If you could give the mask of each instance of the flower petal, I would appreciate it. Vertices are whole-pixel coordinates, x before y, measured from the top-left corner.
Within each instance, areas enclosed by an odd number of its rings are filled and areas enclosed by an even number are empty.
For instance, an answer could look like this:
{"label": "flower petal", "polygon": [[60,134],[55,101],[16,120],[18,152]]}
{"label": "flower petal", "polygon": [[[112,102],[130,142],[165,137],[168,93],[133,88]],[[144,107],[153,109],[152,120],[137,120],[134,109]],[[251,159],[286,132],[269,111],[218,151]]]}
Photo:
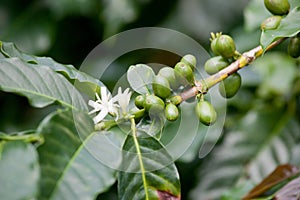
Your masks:
{"label": "flower petal", "polygon": [[95,93],[97,100],[101,100],[98,94],[99,93]]}
{"label": "flower petal", "polygon": [[108,110],[106,109],[102,109],[104,110],[100,110],[102,111],[98,113],[98,115],[93,118],[94,123],[96,124],[103,120],[106,115],[108,114]]}
{"label": "flower petal", "polygon": [[108,100],[107,92],[106,87],[101,87],[101,99],[103,103],[107,102]]}
{"label": "flower petal", "polygon": [[100,104],[94,101],[90,100],[88,101],[88,105],[94,108],[98,107],[99,104],[100,106]]}

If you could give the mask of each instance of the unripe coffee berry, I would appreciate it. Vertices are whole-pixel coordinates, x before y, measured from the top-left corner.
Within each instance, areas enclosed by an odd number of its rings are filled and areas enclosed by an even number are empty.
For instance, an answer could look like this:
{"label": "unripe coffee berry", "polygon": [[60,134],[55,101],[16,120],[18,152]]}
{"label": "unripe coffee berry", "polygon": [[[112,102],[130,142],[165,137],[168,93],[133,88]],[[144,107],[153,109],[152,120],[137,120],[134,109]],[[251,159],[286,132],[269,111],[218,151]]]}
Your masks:
{"label": "unripe coffee berry", "polygon": [[155,95],[164,99],[170,96],[171,92],[170,86],[168,81],[165,77],[158,75],[154,77],[152,85],[153,90]]}
{"label": "unripe coffee berry", "polygon": [[196,57],[190,54],[186,54],[188,55],[183,56],[181,60],[180,61],[189,65],[193,71],[195,70],[197,62],[196,59]]}
{"label": "unripe coffee berry", "polygon": [[176,77],[180,82],[181,83],[185,84],[187,82],[191,84],[195,83],[194,82],[194,76],[193,71],[189,65],[183,62],[178,62],[175,66],[174,68]]}
{"label": "unripe coffee berry", "polygon": [[137,108],[141,109],[144,108],[145,96],[143,95],[138,95],[135,99],[135,101],[134,101]]}
{"label": "unripe coffee berry", "polygon": [[221,35],[221,36],[217,38],[216,45],[216,47],[215,47],[217,51],[222,57],[226,58],[230,58],[234,56],[236,51],[236,47],[233,39],[228,35]]}
{"label": "unripe coffee berry", "polygon": [[158,76],[160,76],[164,77],[168,80],[169,84],[172,89],[175,89],[179,87],[179,84],[177,80],[176,82],[176,78],[174,69],[170,67],[164,67],[160,69],[158,73]]}
{"label": "unripe coffee berry", "polygon": [[218,37],[219,37],[223,34],[221,33],[211,33],[211,39],[210,37],[211,44],[210,46],[213,53],[213,54],[217,56],[221,54],[219,53],[216,45]]}
{"label": "unripe coffee berry", "polygon": [[137,119],[142,118],[145,114],[145,108],[141,109],[140,109],[134,108],[136,109],[132,109],[130,112],[131,115],[134,115],[134,118]]}
{"label": "unripe coffee berry", "polygon": [[165,105],[163,100],[160,98],[152,94],[148,95],[147,94],[145,100],[144,104],[144,108],[145,108],[147,112],[156,113],[156,112],[158,113],[164,110]]}
{"label": "unripe coffee berry", "polygon": [[300,38],[298,37],[294,37],[292,38],[291,38],[289,43],[288,46],[288,52],[290,56],[294,58],[298,58],[300,55]]}
{"label": "unripe coffee berry", "polygon": [[179,105],[182,101],[182,97],[179,95],[174,96],[171,97],[166,101],[170,102],[175,105]]}
{"label": "unripe coffee berry", "polygon": [[284,15],[288,14],[290,8],[290,4],[288,0],[264,0],[265,7],[273,14],[276,15]]}
{"label": "unripe coffee berry", "polygon": [[279,25],[281,21],[282,17],[280,16],[272,16],[268,18],[262,22],[261,27],[262,30],[269,30],[276,29]]}
{"label": "unripe coffee berry", "polygon": [[173,121],[177,120],[179,116],[179,112],[177,106],[173,105],[175,104],[170,103],[166,105],[165,112],[165,116],[168,121]]}
{"label": "unripe coffee berry", "polygon": [[223,82],[219,84],[219,91],[221,95],[225,98],[230,98],[234,96],[238,91],[241,85],[241,78],[240,74],[236,73],[234,73],[226,78]]}
{"label": "unripe coffee berry", "polygon": [[228,61],[221,56],[217,56],[213,57],[209,59],[208,59],[204,65],[205,71],[209,74],[211,75],[216,73],[222,69],[228,66],[229,65]]}
{"label": "unripe coffee berry", "polygon": [[197,103],[195,109],[197,115],[201,123],[208,126],[214,124],[217,118],[217,114],[213,106],[207,101],[201,101]]}

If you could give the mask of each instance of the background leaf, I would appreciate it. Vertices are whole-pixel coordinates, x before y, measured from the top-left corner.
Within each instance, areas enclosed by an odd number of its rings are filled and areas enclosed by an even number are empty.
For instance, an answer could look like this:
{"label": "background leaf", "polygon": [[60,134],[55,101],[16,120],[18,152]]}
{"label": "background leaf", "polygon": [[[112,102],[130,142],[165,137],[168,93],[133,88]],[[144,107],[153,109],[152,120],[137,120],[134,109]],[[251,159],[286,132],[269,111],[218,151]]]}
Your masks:
{"label": "background leaf", "polygon": [[40,168],[38,162],[38,156],[36,151],[34,147],[29,143],[25,143],[21,141],[14,141],[8,142],[4,141],[0,141],[0,193],[1,199],[35,199],[38,193],[38,183],[40,175]]}
{"label": "background leaf", "polygon": [[300,169],[296,166],[288,164],[283,164],[285,165],[281,165],[277,166],[275,170],[270,174],[266,177],[257,185],[244,197],[243,196],[243,200],[250,200],[254,198],[258,198],[259,196],[263,196],[263,194],[273,187],[278,184],[281,184],[288,179],[293,177],[294,176],[299,174],[300,173]]}
{"label": "background leaf", "polygon": [[[93,199],[97,194],[106,190],[115,182],[115,171],[105,166],[91,154],[85,145],[94,139],[96,135],[92,132],[94,127],[92,120],[86,115],[82,113],[73,113],[70,111],[61,111],[52,114],[43,121],[39,127],[38,132],[44,135],[46,142],[38,148],[40,159],[42,175],[41,188],[41,199]],[[100,154],[104,152],[97,152]]]}
{"label": "background leaf", "polygon": [[13,43],[3,42],[0,41],[0,49],[2,54],[9,58],[13,57],[17,57],[23,60],[24,61],[32,64],[48,66],[49,67],[55,71],[63,75],[74,82],[75,87],[79,88],[84,92],[89,95],[93,97],[95,93],[95,92],[99,92],[101,86],[103,86],[102,82],[87,74],[79,71],[74,66],[61,64],[49,57],[40,57],[27,54],[19,50]]}
{"label": "background leaf", "polygon": [[244,27],[245,27],[247,31],[253,31],[259,28],[260,28],[261,23],[268,17],[271,16],[271,12],[270,14],[266,8],[265,9],[264,2],[261,0],[250,0],[248,4],[244,10]]}
{"label": "background leaf", "polygon": [[[284,53],[278,52],[271,52],[264,55],[263,59],[260,59],[255,62],[251,68],[258,73],[257,76],[261,81],[260,85],[258,86],[257,93],[260,97],[267,99],[273,99],[279,96],[288,96],[292,90],[294,86],[294,82],[299,75],[296,63],[294,59]],[[284,78],[282,78],[282,74],[284,74]]]}
{"label": "background leaf", "polygon": [[61,1],[55,0],[46,0],[45,3],[52,11],[55,16],[61,18],[65,16],[72,15],[80,14],[82,15],[91,16],[94,14],[96,14],[100,6],[99,2],[95,0],[85,1],[75,0],[59,0]]}
{"label": "background leaf", "polygon": [[32,106],[39,107],[39,108],[44,107],[55,102],[57,102],[64,106],[81,110],[87,110],[87,106],[84,100],[80,94],[66,79],[49,68],[41,65],[38,67],[33,67],[29,64],[17,58],[10,58],[6,59],[0,59],[0,70],[1,74],[0,79],[0,89],[3,91],[16,93],[27,97],[29,100]]}
{"label": "background leaf", "polygon": [[151,85],[153,81],[153,79],[155,75],[153,69],[148,66],[144,64],[136,64],[138,65],[134,65],[130,66],[127,72],[127,78],[130,85],[132,89],[138,93],[142,94],[146,94],[150,93],[151,90],[152,92],[152,87]]}
{"label": "background leaf", "polygon": [[105,36],[108,36],[117,32],[123,26],[127,23],[129,23],[133,21],[138,17],[138,13],[139,5],[134,5],[136,4],[140,4],[148,1],[143,1],[137,0],[139,1],[119,0],[103,0],[104,4],[104,8],[103,12],[101,15],[101,17],[106,20],[104,20],[105,24],[104,23],[105,29]]}
{"label": "background leaf", "polygon": [[52,25],[55,22],[50,13],[49,10],[40,4],[29,4],[29,1],[26,6],[23,6],[23,8],[19,13],[18,11],[18,16],[15,20],[10,22],[10,26],[5,27],[1,33],[1,40],[14,41],[20,47],[28,52],[38,54],[42,54],[48,51],[51,47],[55,41],[54,35],[56,34],[56,27]]}
{"label": "background leaf", "polygon": [[262,46],[264,49],[270,44],[274,41],[280,38],[286,37],[290,37],[294,36],[298,33],[300,32],[300,7],[297,7],[290,11],[290,12],[286,17],[281,20],[280,24],[277,29],[269,30],[262,31],[260,42]]}
{"label": "background leaf", "polygon": [[279,200],[284,199],[295,200],[299,199],[300,181],[300,177],[298,177],[287,184],[282,188],[278,191],[274,198]]}
{"label": "background leaf", "polygon": [[[134,142],[134,138],[129,134],[123,147],[123,158],[122,169],[123,171],[119,172],[118,179],[118,189],[119,199],[125,200],[130,199],[142,200],[146,199],[145,192],[146,190],[149,195],[149,199],[169,199],[180,200],[180,185],[178,172],[168,153],[160,143],[155,139],[149,136],[147,137],[145,133],[139,132],[140,136],[138,138],[138,142],[141,154],[144,169],[141,168],[139,161],[135,143]],[[146,187],[143,183],[143,174],[146,182]]]}
{"label": "background leaf", "polygon": [[198,176],[199,180],[205,180],[199,182],[196,188],[193,190],[191,198],[212,199],[217,198],[235,184],[240,183],[248,177],[252,182],[257,183],[280,164],[288,163],[291,159],[293,149],[299,141],[299,135],[300,127],[282,107],[281,109],[273,107],[273,110],[265,111],[249,111],[238,123],[238,128],[226,133],[226,137],[222,143],[212,151],[210,157],[203,161],[203,165],[199,171]]}
{"label": "background leaf", "polygon": [[138,130],[147,132],[150,135],[154,137],[159,140],[161,137],[162,131],[164,127],[166,119],[162,116],[154,116],[150,119],[143,118],[137,125]]}

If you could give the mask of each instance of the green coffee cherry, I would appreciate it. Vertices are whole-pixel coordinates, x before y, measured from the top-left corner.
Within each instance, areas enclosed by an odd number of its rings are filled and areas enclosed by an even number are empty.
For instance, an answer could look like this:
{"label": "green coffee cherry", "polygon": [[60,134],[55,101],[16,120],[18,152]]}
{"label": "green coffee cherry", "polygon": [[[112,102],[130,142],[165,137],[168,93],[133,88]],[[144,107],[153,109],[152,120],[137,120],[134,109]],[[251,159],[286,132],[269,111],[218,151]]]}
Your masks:
{"label": "green coffee cherry", "polygon": [[211,43],[211,49],[215,56],[216,54],[216,56],[220,55],[220,54],[217,49],[216,46],[217,38],[216,38],[212,40]]}
{"label": "green coffee cherry", "polygon": [[160,69],[158,73],[158,76],[160,76],[164,77],[168,80],[169,84],[172,89],[177,89],[179,86],[178,81],[176,79],[175,72],[173,68],[169,67],[164,67]]}
{"label": "green coffee cherry", "polygon": [[156,113],[156,112],[159,113],[164,110],[165,105],[163,100],[160,98],[152,94],[148,95],[147,94],[145,100],[144,104],[144,108],[145,108],[147,112]]}
{"label": "green coffee cherry", "polygon": [[261,25],[261,29],[264,30],[269,30],[276,29],[279,25],[281,21],[282,17],[280,16],[272,16],[268,18],[263,21]]}
{"label": "green coffee cherry", "polygon": [[171,92],[170,85],[168,81],[165,77],[158,75],[154,77],[152,85],[153,90],[155,95],[164,99],[170,96]]}
{"label": "green coffee cherry", "polygon": [[135,101],[134,101],[137,108],[141,109],[144,108],[145,96],[143,95],[138,95],[135,99]]}
{"label": "green coffee cherry", "polygon": [[230,58],[234,56],[236,51],[236,47],[233,39],[228,35],[220,35],[222,36],[218,37],[216,42],[215,47],[217,51],[222,57],[226,58]]}
{"label": "green coffee cherry", "polygon": [[229,76],[224,80],[223,79],[223,83],[219,84],[219,91],[221,95],[225,98],[230,98],[234,96],[238,91],[241,85],[241,78],[240,74],[236,73],[233,74]]}
{"label": "green coffee cherry", "polygon": [[219,53],[216,45],[218,37],[219,37],[223,34],[221,33],[211,33],[211,39],[210,37],[211,44],[210,46],[213,53],[215,53],[213,54],[217,56],[221,54]]}
{"label": "green coffee cherry", "polygon": [[264,0],[265,7],[273,14],[276,15],[284,15],[288,14],[290,8],[290,4],[288,0]]}
{"label": "green coffee cherry", "polygon": [[193,71],[190,66],[185,63],[181,62],[178,62],[175,66],[174,68],[177,81],[178,79],[180,83],[185,84],[188,82],[188,83],[193,84],[194,82],[194,76]]}
{"label": "green coffee cherry", "polygon": [[182,101],[182,97],[178,95],[174,96],[173,96],[166,100],[169,102],[170,102],[175,105],[179,105]]}
{"label": "green coffee cherry", "polygon": [[140,109],[135,108],[131,110],[130,113],[130,114],[134,115],[134,118],[137,119],[142,118],[145,114],[145,108],[141,109]]}
{"label": "green coffee cherry", "polygon": [[167,105],[165,109],[165,116],[168,121],[173,121],[177,120],[179,116],[179,112],[177,106],[173,105],[175,104],[170,103],[168,104]]}
{"label": "green coffee cherry", "polygon": [[217,56],[213,57],[207,60],[205,64],[204,65],[205,71],[209,74],[211,75],[216,73],[222,69],[228,66],[229,64],[229,62],[221,56]]}
{"label": "green coffee cherry", "polygon": [[294,58],[298,58],[300,55],[300,38],[298,37],[294,37],[292,38],[291,38],[289,43],[288,46],[288,52],[290,56]]}
{"label": "green coffee cherry", "polygon": [[193,71],[195,70],[197,62],[195,56],[191,55],[192,54],[188,54],[184,56],[183,56],[181,60],[179,61],[185,63],[189,65]]}
{"label": "green coffee cherry", "polygon": [[217,114],[213,106],[207,101],[201,101],[199,102],[198,102],[195,108],[196,113],[201,123],[208,126],[214,124],[217,118]]}

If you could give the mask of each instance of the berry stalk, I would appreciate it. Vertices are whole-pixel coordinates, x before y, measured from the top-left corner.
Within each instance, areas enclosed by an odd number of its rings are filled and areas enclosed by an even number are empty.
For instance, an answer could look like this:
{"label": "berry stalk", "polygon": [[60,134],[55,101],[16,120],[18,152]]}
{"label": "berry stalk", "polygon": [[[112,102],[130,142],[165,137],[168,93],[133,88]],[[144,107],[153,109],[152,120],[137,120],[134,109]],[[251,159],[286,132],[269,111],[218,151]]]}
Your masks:
{"label": "berry stalk", "polygon": [[199,94],[205,94],[212,87],[218,83],[222,81],[232,74],[233,74],[242,68],[250,64],[258,58],[264,54],[264,52],[269,51],[269,50],[283,42],[286,38],[282,38],[272,43],[267,47],[265,51],[263,50],[262,46],[258,46],[244,53],[235,61],[229,65],[225,68],[214,74],[202,80],[195,80],[195,86],[183,92],[179,95],[181,98],[181,102],[182,102]]}

